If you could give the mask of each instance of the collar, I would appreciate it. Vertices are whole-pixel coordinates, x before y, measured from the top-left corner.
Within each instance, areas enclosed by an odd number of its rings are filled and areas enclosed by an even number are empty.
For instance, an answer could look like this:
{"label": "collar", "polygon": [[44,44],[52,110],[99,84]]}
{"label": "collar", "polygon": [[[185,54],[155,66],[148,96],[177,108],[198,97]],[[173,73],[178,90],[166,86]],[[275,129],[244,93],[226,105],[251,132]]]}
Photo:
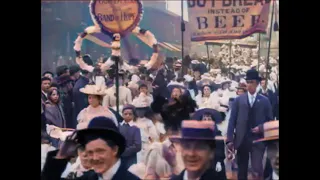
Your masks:
{"label": "collar", "polygon": [[[184,172],[183,180],[188,180],[188,174],[186,169]],[[197,180],[201,179],[199,178],[195,179]]]}
{"label": "collar", "polygon": [[257,97],[257,90],[252,96],[248,91],[247,93],[249,98],[251,98],[253,95],[254,99]]}
{"label": "collar", "polygon": [[[132,120],[128,123],[130,127],[134,125],[134,124],[133,120]],[[123,119],[123,121],[121,123],[122,126],[126,123]]]}
{"label": "collar", "polygon": [[102,179],[105,180],[111,180],[118,170],[121,164],[121,160],[119,158],[118,161],[108,170],[104,173],[102,175]]}
{"label": "collar", "polygon": [[279,179],[279,176],[273,171],[272,175],[272,179],[277,180]]}
{"label": "collar", "polygon": [[47,93],[45,93],[42,89],[41,91],[47,98]]}

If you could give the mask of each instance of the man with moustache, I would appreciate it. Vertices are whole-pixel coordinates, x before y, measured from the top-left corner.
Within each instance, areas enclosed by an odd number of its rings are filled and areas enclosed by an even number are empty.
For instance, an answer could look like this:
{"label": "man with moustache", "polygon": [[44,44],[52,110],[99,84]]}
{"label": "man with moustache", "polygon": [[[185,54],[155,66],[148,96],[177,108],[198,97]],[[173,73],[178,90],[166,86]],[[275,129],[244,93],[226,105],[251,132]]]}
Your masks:
{"label": "man with moustache", "polygon": [[228,126],[227,137],[227,141],[226,141],[229,151],[234,152],[237,150],[238,178],[242,180],[247,180],[248,175],[249,155],[251,155],[251,163],[253,170],[253,177],[259,179],[263,179],[263,167],[262,163],[263,157],[265,150],[265,144],[262,142],[252,144],[252,142],[263,137],[263,124],[268,121],[272,120],[272,108],[270,102],[268,98],[258,93],[257,87],[261,79],[258,72],[254,69],[249,69],[246,74],[247,92],[237,97],[232,104],[231,113]]}
{"label": "man with moustache", "polygon": [[127,170],[126,165],[120,158],[126,147],[126,141],[119,131],[113,120],[106,117],[95,117],[89,122],[88,128],[76,131],[75,133],[69,136],[59,150],[48,153],[47,159],[42,174],[42,180],[65,180],[64,178],[60,178],[70,158],[74,154],[78,144],[84,146],[92,168],[93,169],[83,173],[82,177],[75,178],[75,180],[123,180],[127,179],[134,180],[138,180],[140,179],[128,171]]}

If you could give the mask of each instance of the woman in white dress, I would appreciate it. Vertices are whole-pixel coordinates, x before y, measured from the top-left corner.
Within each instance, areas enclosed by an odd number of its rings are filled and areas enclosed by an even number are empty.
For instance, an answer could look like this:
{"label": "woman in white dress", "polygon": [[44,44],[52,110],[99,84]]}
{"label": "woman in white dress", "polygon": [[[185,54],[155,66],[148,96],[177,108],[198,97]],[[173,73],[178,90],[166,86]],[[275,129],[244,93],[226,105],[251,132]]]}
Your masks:
{"label": "woman in white dress", "polygon": [[111,118],[118,127],[118,122],[115,115],[110,111],[108,107],[103,107],[102,104],[103,96],[106,95],[105,88],[105,82],[104,77],[100,76],[96,76],[96,83],[87,85],[83,88],[80,89],[80,92],[87,94],[88,94],[88,98],[89,106],[81,111],[79,112],[77,119],[78,121],[77,130],[86,128],[91,120],[95,117],[103,116]]}
{"label": "woman in white dress", "polygon": [[219,108],[219,97],[213,95],[215,94],[211,93],[211,87],[208,85],[204,85],[202,88],[201,92],[196,98],[196,102],[199,108],[210,108],[215,109]]}
{"label": "woman in white dress", "polygon": [[145,113],[148,111],[149,107],[144,107],[140,105],[141,106],[136,107],[137,116],[138,116],[136,121],[133,123],[140,129],[141,133],[141,137],[142,147],[141,151],[137,154],[137,160],[138,164],[140,162],[145,163],[145,157],[146,153],[148,150],[151,143],[160,141],[159,140],[159,136],[158,134],[155,126],[151,120],[145,117]]}

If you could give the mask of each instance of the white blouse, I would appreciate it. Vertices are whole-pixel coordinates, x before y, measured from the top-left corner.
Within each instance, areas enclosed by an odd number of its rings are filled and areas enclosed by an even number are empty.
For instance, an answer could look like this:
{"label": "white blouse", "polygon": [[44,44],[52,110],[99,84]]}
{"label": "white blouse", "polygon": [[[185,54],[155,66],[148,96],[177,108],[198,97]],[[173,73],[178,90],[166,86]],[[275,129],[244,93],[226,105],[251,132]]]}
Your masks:
{"label": "white blouse", "polygon": [[87,128],[88,125],[91,120],[96,117],[102,116],[110,118],[114,121],[115,125],[118,126],[118,122],[116,116],[110,111],[108,107],[105,107],[99,106],[95,108],[90,105],[89,106],[81,111],[80,112],[78,115],[77,119],[78,121],[77,130]]}

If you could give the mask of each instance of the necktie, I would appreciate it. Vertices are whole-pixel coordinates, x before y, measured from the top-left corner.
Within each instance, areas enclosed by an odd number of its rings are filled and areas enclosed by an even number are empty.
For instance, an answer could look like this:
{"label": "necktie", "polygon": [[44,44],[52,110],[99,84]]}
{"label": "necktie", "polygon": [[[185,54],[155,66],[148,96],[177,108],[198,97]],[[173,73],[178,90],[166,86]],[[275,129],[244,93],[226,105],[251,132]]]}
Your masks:
{"label": "necktie", "polygon": [[251,96],[251,104],[250,102],[251,108],[253,106],[254,102],[254,96]]}

